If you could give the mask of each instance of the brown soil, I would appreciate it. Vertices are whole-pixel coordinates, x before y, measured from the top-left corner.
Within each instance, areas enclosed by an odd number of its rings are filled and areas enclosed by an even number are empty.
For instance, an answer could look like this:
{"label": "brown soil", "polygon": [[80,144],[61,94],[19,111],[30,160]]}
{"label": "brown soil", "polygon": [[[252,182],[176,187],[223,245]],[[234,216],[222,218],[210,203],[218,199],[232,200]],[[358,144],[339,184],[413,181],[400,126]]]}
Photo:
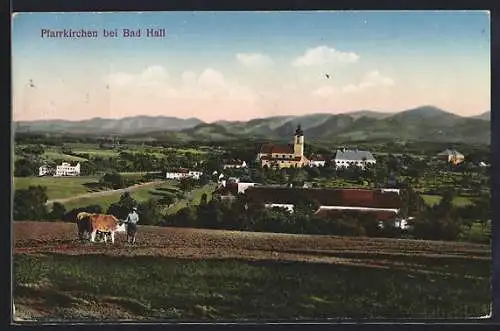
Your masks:
{"label": "brown soil", "polygon": [[[138,227],[137,243],[132,246],[126,243],[125,234],[118,234],[114,244],[80,242],[77,238],[77,228],[75,223],[51,222],[26,222],[14,222],[14,254],[27,254],[40,255],[51,253],[75,255],[102,254],[113,256],[156,256],[191,259],[217,259],[230,258],[246,260],[273,260],[339,264],[345,265],[396,270],[403,269],[412,274],[425,273],[444,273],[427,269],[424,265],[408,261],[403,261],[398,257],[453,258],[460,259],[491,260],[491,250],[490,246],[466,243],[346,237],[243,232],[215,230],[142,226]],[[46,319],[68,316],[85,319],[103,319],[103,308],[109,313],[105,314],[109,319],[136,320],[142,315],[130,313],[120,307],[112,297],[105,302],[96,303],[86,302],[78,302],[78,311],[71,311],[71,306],[57,308],[57,311],[44,311],[45,303],[22,300],[16,304],[17,317],[20,321],[33,320],[42,321]],[[55,293],[45,293],[35,297],[42,298],[52,295],[67,295],[48,287],[44,290],[53,290]],[[77,298],[67,298],[73,302]],[[462,275],[471,278],[474,276]]]}
{"label": "brown soil", "polygon": [[26,253],[37,254],[50,252],[75,255],[88,254],[125,255],[129,256],[144,255],[195,259],[228,258],[309,261],[332,263],[356,263],[355,259],[349,259],[341,253],[373,254],[390,256],[399,255],[426,256],[484,259],[490,259],[490,247],[486,245],[450,242],[437,242],[427,241],[346,237],[245,232],[216,230],[143,226],[138,227],[137,243],[133,246],[126,244],[125,234],[117,234],[115,244],[78,242],[76,224],[57,222],[14,222],[14,253]]}

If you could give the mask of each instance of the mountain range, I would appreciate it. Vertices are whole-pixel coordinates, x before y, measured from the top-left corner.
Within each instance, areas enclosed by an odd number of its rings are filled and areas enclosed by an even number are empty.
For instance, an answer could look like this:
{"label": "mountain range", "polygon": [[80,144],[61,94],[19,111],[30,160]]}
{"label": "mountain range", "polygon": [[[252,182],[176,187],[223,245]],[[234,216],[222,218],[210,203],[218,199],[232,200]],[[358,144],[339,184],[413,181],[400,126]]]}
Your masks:
{"label": "mountain range", "polygon": [[96,118],[80,121],[51,120],[14,122],[14,130],[18,133],[26,132],[35,133],[103,136],[116,135],[140,139],[163,139],[181,141],[223,141],[248,138],[246,139],[290,140],[298,124],[300,124],[307,139],[321,141],[338,141],[382,139],[399,140],[414,140],[444,142],[462,142],[490,144],[490,111],[471,117],[463,117],[432,106],[423,106],[396,113],[388,113],[365,110],[340,114],[317,113],[299,116],[279,116],[254,119],[247,121],[221,121],[207,123],[195,118],[184,119],[162,116],[155,117],[141,116],[118,119],[110,119]]}

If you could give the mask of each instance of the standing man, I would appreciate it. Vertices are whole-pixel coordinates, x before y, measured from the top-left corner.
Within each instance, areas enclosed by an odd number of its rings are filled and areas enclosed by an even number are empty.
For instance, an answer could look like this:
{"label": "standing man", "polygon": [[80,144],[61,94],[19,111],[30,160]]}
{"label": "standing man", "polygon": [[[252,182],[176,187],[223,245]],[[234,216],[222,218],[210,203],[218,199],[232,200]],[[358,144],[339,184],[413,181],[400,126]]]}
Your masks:
{"label": "standing man", "polygon": [[127,242],[134,244],[135,244],[136,235],[137,229],[137,224],[139,221],[139,216],[137,212],[137,208],[133,207],[131,212],[128,215],[125,221],[127,224]]}

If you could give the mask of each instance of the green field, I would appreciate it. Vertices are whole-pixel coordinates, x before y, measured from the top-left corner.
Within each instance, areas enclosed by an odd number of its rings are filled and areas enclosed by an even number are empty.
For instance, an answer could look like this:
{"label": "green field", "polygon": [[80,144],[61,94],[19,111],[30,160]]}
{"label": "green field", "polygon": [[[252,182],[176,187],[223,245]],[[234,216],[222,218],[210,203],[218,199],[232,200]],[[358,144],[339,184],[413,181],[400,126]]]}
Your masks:
{"label": "green field", "polygon": [[[107,194],[102,196],[88,197],[83,197],[72,200],[64,203],[67,210],[84,207],[91,205],[99,205],[105,210],[113,203],[119,201],[120,197],[124,192],[117,192],[115,193]],[[170,182],[158,182],[160,183],[147,186],[128,189],[132,198],[139,202],[143,202],[157,195],[152,194],[155,190],[155,188],[166,187],[173,187],[173,184]]]}
{"label": "green field", "polygon": [[184,153],[201,154],[206,154],[209,152],[207,151],[191,148],[166,148],[165,150],[178,152],[179,153]]}
{"label": "green field", "polygon": [[189,204],[194,205],[199,205],[203,193],[207,194],[208,201],[211,199],[212,193],[215,190],[216,184],[210,184],[203,187],[194,190],[188,193],[187,198],[176,202],[176,203],[169,207],[164,210],[165,214],[170,215],[168,214],[173,214],[185,207]]}
{"label": "green field", "polygon": [[[176,182],[174,181],[168,181],[166,182],[161,182],[156,185],[136,188],[133,188],[129,191],[132,198],[133,198],[140,203],[152,198],[159,198],[166,192],[161,189],[166,189],[174,192],[177,191]],[[113,203],[118,201],[123,192],[119,192],[102,196],[92,197],[84,197],[72,200],[64,203],[67,210],[84,207],[91,205],[100,205],[105,210]],[[190,201],[194,204],[198,204],[203,193],[207,193],[209,199],[215,187],[213,184],[200,188],[196,189],[189,193],[187,198],[177,201],[172,205],[164,210],[165,213],[170,214],[176,212],[187,205]]]}
{"label": "green field", "polygon": [[[431,206],[435,205],[439,203],[442,197],[438,195],[428,195],[422,194],[421,196],[426,204],[430,206]],[[473,204],[473,203],[469,198],[460,196],[458,196],[453,199],[453,203],[456,207],[460,207],[468,205]]]}
{"label": "green field", "polygon": [[65,161],[78,161],[80,162],[87,161],[87,159],[70,155],[64,154],[56,150],[50,150],[50,149],[45,151],[42,157],[44,159],[50,161],[52,161],[61,159]]}
{"label": "green field", "polygon": [[[256,262],[232,260],[193,260],[148,256],[65,255],[48,253],[40,256],[16,255],[14,259],[14,277],[16,281],[14,296],[18,302],[36,302],[43,307],[52,310],[52,319],[64,319],[70,314],[85,317],[85,311],[99,311],[100,307],[113,307],[111,313],[131,315],[140,319],[176,319],[200,321],[255,319],[291,320],[331,318],[340,317],[363,318],[465,318],[482,316],[489,312],[490,283],[490,260],[478,261],[459,259],[429,259],[426,269],[437,273],[416,273],[405,270],[391,270],[317,263],[264,261]],[[404,263],[418,262],[418,258],[409,257]],[[470,278],[463,277],[464,269]],[[101,313],[103,319],[107,313]]]}
{"label": "green field", "polygon": [[14,177],[13,180],[15,189],[26,189],[30,186],[38,186],[38,185],[47,187],[48,200],[54,199],[67,198],[91,192],[92,191],[83,184],[98,183],[100,178],[88,176],[90,177]]}

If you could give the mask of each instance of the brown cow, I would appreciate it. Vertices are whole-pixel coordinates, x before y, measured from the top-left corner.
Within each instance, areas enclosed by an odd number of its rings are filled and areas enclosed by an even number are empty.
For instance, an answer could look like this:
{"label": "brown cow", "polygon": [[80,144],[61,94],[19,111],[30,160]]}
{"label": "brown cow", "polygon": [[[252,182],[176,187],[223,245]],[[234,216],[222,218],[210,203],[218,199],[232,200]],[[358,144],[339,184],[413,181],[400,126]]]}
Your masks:
{"label": "brown cow", "polygon": [[89,217],[93,214],[85,212],[81,212],[77,214],[76,220],[78,228],[78,234],[80,239],[85,239],[90,234],[91,230]]}
{"label": "brown cow", "polygon": [[88,217],[91,231],[91,242],[95,241],[97,231],[104,233],[104,241],[107,242],[107,233],[110,233],[112,243],[114,244],[115,232],[126,232],[126,224],[122,221],[118,220],[115,216],[111,215],[97,214],[93,214]]}

